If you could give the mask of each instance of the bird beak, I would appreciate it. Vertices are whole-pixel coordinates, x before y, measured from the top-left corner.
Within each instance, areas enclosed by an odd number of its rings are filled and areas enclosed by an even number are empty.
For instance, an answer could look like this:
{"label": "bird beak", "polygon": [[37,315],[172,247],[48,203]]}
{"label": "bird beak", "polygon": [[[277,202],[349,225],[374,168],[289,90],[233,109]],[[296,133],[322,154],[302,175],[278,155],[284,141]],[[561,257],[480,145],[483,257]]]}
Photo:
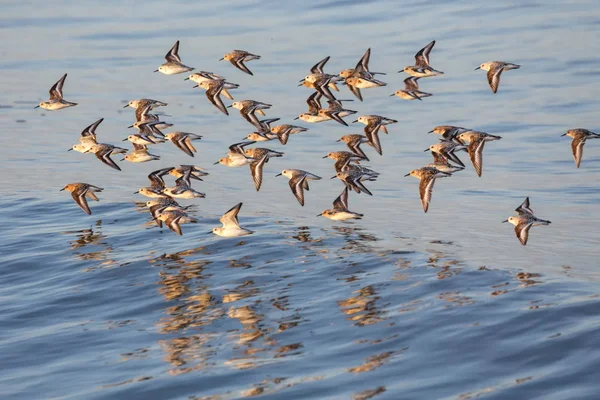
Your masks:
{"label": "bird beak", "polygon": [[70,148],[66,151],[72,151],[74,149]]}
{"label": "bird beak", "polygon": [[478,70],[482,67],[478,67],[476,68],[474,69],[477,70]]}
{"label": "bird beak", "polygon": [[232,105],[228,105],[228,106],[225,107],[227,108],[232,108]]}
{"label": "bird beak", "polygon": [[124,158],[123,158],[119,161],[124,161],[126,159]]}
{"label": "bird beak", "polygon": [[128,140],[128,138],[126,138],[122,140],[124,142]]}
{"label": "bird beak", "polygon": [[[298,86],[298,87],[303,86],[303,83],[300,83]],[[301,82],[302,82],[302,81],[301,80]]]}
{"label": "bird beak", "polygon": [[388,96],[391,97],[395,96],[395,93],[392,94]]}
{"label": "bird beak", "polygon": [[185,78],[184,81],[191,79],[188,77],[189,78]]}
{"label": "bird beak", "polygon": [[508,220],[504,220],[504,221],[501,222],[504,223],[508,222]]}
{"label": "bird beak", "polygon": [[66,189],[64,188],[63,188],[58,191],[64,191]]}
{"label": "bird beak", "polygon": [[194,88],[199,87],[199,85],[196,85],[191,88]]}
{"label": "bird beak", "polygon": [[406,177],[410,176],[410,173],[407,174],[403,176]]}
{"label": "bird beak", "polygon": [[427,133],[433,133],[435,131],[432,130]]}
{"label": "bird beak", "polygon": [[336,176],[333,176],[329,179],[333,179],[337,178],[337,174]]}
{"label": "bird beak", "polygon": [[132,125],[128,126],[128,128],[133,128],[134,126],[135,125]]}
{"label": "bird beak", "polygon": [[35,109],[40,108],[40,106],[38,105],[33,108]]}
{"label": "bird beak", "polygon": [[425,149],[424,152],[427,152],[431,149],[427,148],[429,149]]}
{"label": "bird beak", "polygon": [[316,215],[318,218],[318,216],[322,216],[322,213]]}
{"label": "bird beak", "polygon": [[322,157],[323,159],[328,158],[328,155],[326,155]]}
{"label": "bird beak", "polygon": [[130,104],[126,104],[123,108],[127,108],[129,105]]}
{"label": "bird beak", "polygon": [[282,174],[283,173],[278,173],[280,174],[275,175],[275,177],[281,176]]}
{"label": "bird beak", "polygon": [[160,71],[158,69],[153,71],[155,73]]}
{"label": "bird beak", "polygon": [[294,120],[297,120],[301,117],[297,116],[299,117],[295,117]]}
{"label": "bird beak", "polygon": [[[219,61],[223,61],[224,60],[224,56],[223,58],[220,58]],[[211,230],[211,232],[212,232],[212,231]]]}
{"label": "bird beak", "polygon": [[357,120],[353,121],[351,122],[354,123],[358,122],[358,120]]}
{"label": "bird beak", "polygon": [[568,133],[565,133],[561,135],[561,137],[564,136],[568,135],[566,134]]}
{"label": "bird beak", "polygon": [[132,193],[134,194],[138,194],[139,193],[139,189],[138,191]]}

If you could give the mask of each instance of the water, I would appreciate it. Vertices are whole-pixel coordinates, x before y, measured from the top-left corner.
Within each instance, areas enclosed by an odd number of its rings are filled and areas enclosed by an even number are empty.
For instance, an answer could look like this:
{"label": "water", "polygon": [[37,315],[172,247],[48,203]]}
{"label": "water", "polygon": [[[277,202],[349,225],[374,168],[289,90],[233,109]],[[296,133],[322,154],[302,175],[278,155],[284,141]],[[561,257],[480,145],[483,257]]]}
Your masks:
{"label": "water", "polygon": [[[570,127],[597,129],[596,87],[598,58],[594,40],[600,32],[599,4],[589,1],[476,3],[468,2],[305,2],[301,5],[239,1],[206,5],[195,2],[108,2],[101,6],[58,1],[27,6],[21,2],[3,2],[0,27],[4,40],[0,42],[0,120],[4,129],[0,181],[0,217],[5,226],[0,241],[0,308],[0,397],[10,399],[187,399],[280,398],[431,399],[510,398],[571,399],[598,398],[600,372],[598,238],[600,193],[595,178],[600,168],[598,143],[588,143],[580,170],[573,165],[569,139],[559,136]],[[303,209],[294,199],[284,178],[273,176],[285,168],[302,168],[328,179],[333,163],[320,157],[341,147],[334,141],[344,134],[360,132],[361,127],[324,123],[292,137],[285,147],[271,141],[267,146],[287,153],[267,164],[262,190],[256,194],[247,168],[233,169],[211,165],[250,131],[235,109],[228,118],[220,113],[182,76],[152,74],[177,38],[183,63],[222,74],[241,86],[232,95],[273,103],[269,116],[279,116],[285,124],[304,110],[309,90],[295,86],[315,62],[331,54],[326,72],[352,67],[368,47],[372,48],[371,69],[387,72],[385,88],[362,91],[366,101],[348,103],[361,114],[379,114],[399,120],[382,139],[383,158],[366,148],[381,179],[368,185],[375,196],[350,194],[350,209],[367,214],[361,222],[339,223],[316,217],[341,192],[341,183],[326,179],[312,184]],[[98,135],[102,141],[116,144],[128,134],[134,111],[121,109],[125,101],[144,96],[170,103],[165,110],[177,129],[204,135],[193,160],[168,143],[155,148],[162,161],[143,164],[121,164],[122,173],[103,166],[92,156],[67,152],[85,126],[104,116]],[[479,179],[470,168],[436,185],[429,213],[423,214],[418,196],[418,180],[401,176],[431,161],[422,151],[438,138],[425,133],[440,123],[467,126],[504,137],[485,147],[483,176]],[[191,201],[198,224],[183,225],[184,237],[154,227],[134,191],[147,184],[146,174],[155,169],[194,161],[212,174],[197,186],[208,198]],[[405,75],[394,73],[412,63],[414,52],[436,38],[431,64],[446,75],[421,81],[421,89],[435,95],[418,103],[387,97],[401,86]],[[510,225],[500,223],[528,195],[537,214],[554,222],[548,227],[532,228],[529,246],[520,246]],[[223,212],[243,200],[240,222],[257,234],[225,241],[208,233]],[[59,189],[73,181],[84,181],[106,188],[88,217]],[[47,96],[47,89],[66,71],[65,98],[80,105],[57,113],[31,109]],[[496,59],[522,64],[522,69],[503,74],[498,94],[492,95],[479,63]],[[248,76],[217,60],[234,47],[258,53],[263,59],[247,64],[256,76]],[[344,87],[340,98],[352,98]]]}

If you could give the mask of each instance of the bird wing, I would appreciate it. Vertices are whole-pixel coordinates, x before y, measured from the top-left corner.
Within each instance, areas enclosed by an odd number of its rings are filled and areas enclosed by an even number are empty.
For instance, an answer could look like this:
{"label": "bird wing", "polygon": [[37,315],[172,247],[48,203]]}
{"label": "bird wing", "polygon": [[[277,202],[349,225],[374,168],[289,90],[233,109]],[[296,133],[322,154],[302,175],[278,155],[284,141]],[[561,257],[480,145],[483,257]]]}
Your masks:
{"label": "bird wing", "polygon": [[431,200],[433,187],[435,182],[435,178],[432,174],[432,176],[427,176],[422,178],[419,186],[420,196],[423,208],[425,213],[428,211],[429,204]]}
{"label": "bird wing", "polygon": [[306,176],[303,174],[298,174],[294,176],[289,180],[289,185],[293,193],[297,199],[301,206],[304,206],[304,187]]}
{"label": "bird wing", "polygon": [[482,173],[482,154],[485,142],[482,138],[475,140],[471,141],[468,147],[468,152],[477,175],[481,177]]}
{"label": "bird wing", "polygon": [[102,122],[104,118],[100,118],[100,119],[96,121],[87,127],[81,132],[81,136],[84,137],[91,137],[95,138],[96,136],[95,131],[98,126]]}
{"label": "bird wing", "polygon": [[237,216],[241,208],[243,203],[241,201],[229,210],[220,218],[220,222],[222,223],[224,228],[227,228],[233,226],[240,228],[239,227],[238,217]]}
{"label": "bird wing", "polygon": [[310,69],[311,73],[317,74],[315,73],[324,74],[323,69],[326,63],[329,61],[330,57],[331,56],[327,56],[327,57],[317,63]]}
{"label": "bird wing", "polygon": [[178,54],[179,46],[179,40],[177,40],[175,44],[173,46],[165,56],[166,61],[174,61],[180,63],[181,63],[181,60]]}
{"label": "bird wing", "polygon": [[263,167],[265,163],[268,159],[268,154],[266,154],[259,160],[255,161],[250,164],[250,170],[255,186],[255,187],[258,192],[262,184],[263,172]]}
{"label": "bird wing", "polygon": [[67,75],[66,73],[50,88],[49,92],[50,96],[50,100],[61,100],[63,97],[62,89]]}
{"label": "bird wing", "polygon": [[419,89],[417,80],[418,82],[419,77],[415,77],[411,76],[404,80],[405,88],[406,91],[418,91]]}
{"label": "bird wing", "polygon": [[581,161],[583,152],[583,147],[586,141],[579,138],[575,138],[572,142],[572,148],[574,160],[576,164],[576,167],[579,168],[580,166]]}
{"label": "bird wing", "polygon": [[487,72],[487,76],[489,84],[494,94],[497,92],[500,80],[500,76],[503,70],[504,70],[503,66],[498,66],[500,67],[492,68]]}
{"label": "bird wing", "polygon": [[416,52],[415,59],[416,63],[415,66],[422,67],[430,66],[429,65],[429,55],[436,42],[434,40],[427,45],[423,48],[417,53]]}
{"label": "bird wing", "polygon": [[87,186],[85,189],[81,189],[75,190],[71,193],[72,197],[76,203],[77,204],[78,204],[81,209],[89,215],[91,215],[92,214],[85,197],[88,189]]}
{"label": "bird wing", "polygon": [[529,197],[526,197],[526,198],[521,205],[514,210],[520,215],[533,215],[534,213],[532,209],[530,208],[530,204]]}
{"label": "bird wing", "polygon": [[523,246],[527,244],[529,232],[529,230],[533,224],[528,221],[523,221],[525,222],[521,222],[515,226],[515,232],[517,237]]}
{"label": "bird wing", "polygon": [[345,186],[343,191],[342,192],[333,202],[333,206],[334,210],[343,211],[347,211],[348,209],[348,188],[349,187]]}

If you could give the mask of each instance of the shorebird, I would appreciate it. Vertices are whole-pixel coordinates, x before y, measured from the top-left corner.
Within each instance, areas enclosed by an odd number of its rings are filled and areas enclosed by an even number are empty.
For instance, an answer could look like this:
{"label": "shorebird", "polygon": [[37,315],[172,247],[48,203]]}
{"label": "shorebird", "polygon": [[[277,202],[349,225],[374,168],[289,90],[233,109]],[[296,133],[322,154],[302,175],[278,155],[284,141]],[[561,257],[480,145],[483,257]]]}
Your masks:
{"label": "shorebird", "polygon": [[405,72],[410,75],[416,77],[427,77],[439,75],[443,74],[443,72],[435,70],[430,66],[429,55],[436,42],[435,43],[435,39],[415,54],[415,66],[408,66],[398,72]]}
{"label": "shorebird", "polygon": [[499,140],[501,137],[478,131],[465,131],[456,136],[460,141],[469,141],[468,152],[474,168],[478,176],[481,177],[483,163],[482,158],[482,154],[485,142]]}
{"label": "shorebird", "polygon": [[42,102],[37,106],[33,109],[40,107],[50,111],[58,110],[69,107],[76,106],[77,103],[70,102],[63,99],[63,95],[62,90],[67,74],[65,73],[49,90],[50,97],[48,101]]}
{"label": "shorebird", "polygon": [[503,71],[508,70],[515,69],[519,69],[520,65],[498,61],[491,61],[482,64],[474,70],[482,69],[487,71],[487,76],[490,87],[494,94],[497,92],[500,81],[500,76]]}
{"label": "shorebird", "polygon": [[253,60],[257,60],[261,58],[259,55],[256,55],[243,50],[234,50],[230,53],[223,55],[225,56],[218,61],[224,60],[228,61],[237,68],[242,71],[250,75],[254,75],[247,67],[244,63],[245,62]]}
{"label": "shorebird", "polygon": [[572,151],[576,166],[579,169],[583,152],[583,147],[587,139],[591,139],[600,138],[600,135],[585,129],[578,128],[580,129],[572,129],[561,135],[562,136],[568,136],[573,138],[572,143]]}
{"label": "shorebird", "polygon": [[92,213],[87,202],[86,197],[91,199],[95,201],[99,201],[98,197],[96,196],[94,192],[100,192],[104,189],[87,183],[69,183],[62,189],[60,191],[66,190],[70,192],[74,201],[78,204],[81,209],[89,215],[93,214]]}
{"label": "shorebird", "polygon": [[348,210],[348,187],[346,186],[340,195],[334,200],[333,205],[333,209],[328,209],[317,215],[318,216],[323,216],[327,218],[332,220],[336,220],[361,219],[363,216],[363,214],[353,212]]}
{"label": "shorebird", "polygon": [[253,231],[240,227],[238,219],[238,215],[243,203],[241,201],[229,210],[218,220],[222,223],[222,227],[217,227],[212,229],[212,233],[214,233],[222,237],[235,237],[247,235],[254,233]]}
{"label": "shorebird", "polygon": [[427,212],[431,200],[433,187],[435,182],[435,178],[447,177],[452,175],[449,173],[443,172],[435,168],[429,167],[425,167],[413,170],[404,176],[412,176],[416,178],[420,179],[419,192],[423,208],[425,213]]}
{"label": "shorebird", "polygon": [[178,54],[179,46],[179,39],[169,51],[165,56],[166,62],[163,64],[156,70],[153,72],[160,72],[166,75],[178,74],[190,71],[194,69],[193,67],[189,67],[183,64]]}
{"label": "shorebird", "polygon": [[521,205],[514,210],[518,212],[518,216],[512,216],[501,222],[505,223],[508,222],[515,226],[515,232],[517,237],[523,246],[527,245],[530,227],[538,225],[549,225],[551,221],[540,219],[534,216],[533,210],[530,207],[529,197],[527,197]]}

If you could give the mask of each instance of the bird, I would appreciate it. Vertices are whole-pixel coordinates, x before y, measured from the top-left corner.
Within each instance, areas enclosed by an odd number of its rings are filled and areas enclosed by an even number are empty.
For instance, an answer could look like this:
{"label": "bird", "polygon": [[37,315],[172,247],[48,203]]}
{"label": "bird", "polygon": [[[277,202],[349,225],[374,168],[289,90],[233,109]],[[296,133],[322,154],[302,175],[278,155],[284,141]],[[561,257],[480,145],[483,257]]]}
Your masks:
{"label": "bird", "polygon": [[142,188],[135,192],[134,194],[138,193],[151,198],[164,198],[163,189],[165,189],[165,183],[162,177],[165,175],[170,173],[173,169],[172,167],[167,167],[169,168],[165,168],[153,171],[147,176],[150,181],[150,186]]}
{"label": "bird", "polygon": [[422,98],[432,96],[432,94],[420,91],[418,86],[418,82],[419,77],[411,76],[404,80],[405,88],[404,90],[398,90],[394,93],[389,97],[396,96],[406,100],[422,100]]}
{"label": "bird", "polygon": [[143,99],[138,99],[129,101],[123,108],[131,107],[137,110],[143,108],[148,105],[150,105],[150,109],[152,109],[156,108],[160,106],[167,106],[168,104],[169,103],[162,102],[157,100],[145,98],[141,98]]}
{"label": "bird", "polygon": [[356,120],[352,122],[354,123],[359,122],[365,124],[364,132],[371,146],[374,147],[378,154],[382,155],[382,150],[378,134],[379,130],[380,130],[387,134],[388,131],[385,125],[396,123],[399,121],[392,119],[376,115],[364,115],[366,116],[361,116]]}
{"label": "bird", "polygon": [[239,110],[243,118],[251,124],[259,129],[263,128],[254,113],[258,113],[261,115],[265,115],[263,110],[268,109],[273,105],[257,101],[251,100],[243,100],[234,102],[226,108],[235,108]]}
{"label": "bird", "polygon": [[295,169],[287,169],[276,175],[277,176],[283,175],[289,179],[289,185],[294,195],[302,207],[304,205],[304,190],[309,190],[309,180],[321,180],[322,178],[318,176],[303,170]]}
{"label": "bird", "polygon": [[212,233],[222,237],[237,237],[247,235],[254,233],[253,231],[240,227],[238,219],[238,215],[243,203],[241,201],[229,210],[218,220],[222,223],[222,227],[217,227],[212,229]]}
{"label": "bird", "polygon": [[165,187],[162,192],[164,194],[173,198],[189,199],[198,198],[205,198],[205,194],[197,191],[192,188],[189,183],[190,180],[189,175],[191,175],[191,170],[188,170],[183,176],[177,179],[175,183],[176,187]]}
{"label": "bird", "polygon": [[180,209],[175,209],[167,211],[166,210],[158,214],[155,218],[165,223],[168,228],[179,235],[182,235],[180,224],[185,223],[196,223],[197,220],[188,216],[186,212]]}
{"label": "bird", "polygon": [[470,129],[455,126],[445,125],[435,126],[431,131],[427,132],[442,135],[443,139],[454,140],[457,135],[465,131],[472,130]]}
{"label": "bird", "polygon": [[405,72],[410,75],[416,77],[429,77],[444,74],[443,72],[435,70],[430,66],[429,55],[436,42],[435,39],[423,48],[416,53],[415,58],[415,65],[406,67],[402,70],[397,72]]}
{"label": "bird", "polygon": [[75,145],[67,151],[74,150],[83,153],[87,152],[93,145],[97,144],[97,139],[95,131],[99,125],[103,122],[104,118],[101,118],[88,126],[82,131],[78,140],[80,143]]}
{"label": "bird", "polygon": [[497,92],[500,81],[500,76],[502,72],[506,70],[519,69],[520,65],[499,61],[490,61],[482,64],[474,70],[484,69],[483,70],[487,71],[488,82],[493,93]]}
{"label": "bird", "polygon": [[165,135],[166,139],[171,141],[174,145],[188,155],[194,158],[194,152],[197,152],[195,148],[192,143],[193,140],[200,140],[203,136],[195,134],[184,132],[173,132]]}
{"label": "bird", "polygon": [[359,194],[361,193],[365,193],[370,196],[373,194],[363,185],[362,181],[375,181],[380,174],[368,168],[352,164],[348,164],[343,170],[337,171],[335,177],[334,175],[331,179],[337,178],[343,181],[346,186]]}
{"label": "bird", "polygon": [[147,201],[146,205],[149,209],[151,215],[156,224],[162,229],[163,221],[158,218],[160,214],[166,211],[173,211],[177,210],[182,211],[186,211],[190,206],[183,207],[175,200],[168,196],[157,198],[156,199]]}
{"label": "bird", "polygon": [[264,164],[268,162],[271,157],[282,157],[284,153],[265,148],[251,148],[245,150],[245,155],[255,160],[250,163],[250,169],[254,184],[257,191],[259,191],[262,183],[263,174],[263,170]]}
{"label": "bird", "polygon": [[349,134],[343,136],[335,142],[341,142],[346,143],[347,147],[355,154],[362,157],[365,161],[369,161],[369,159],[364,152],[359,146],[364,143],[370,143],[367,137],[363,135],[359,134]]}
{"label": "bird", "polygon": [[58,110],[70,107],[75,106],[79,103],[70,102],[63,99],[62,89],[67,76],[66,72],[49,90],[50,97],[48,101],[42,102],[34,108],[43,108],[50,111]]}
{"label": "bird", "polygon": [[179,40],[177,40],[173,46],[165,56],[166,62],[163,64],[156,70],[153,72],[160,72],[166,75],[170,75],[184,73],[192,70],[195,68],[187,66],[182,63],[181,59],[178,54],[179,46]]}
{"label": "bird", "polygon": [[561,135],[562,136],[568,136],[572,138],[572,150],[575,163],[577,168],[579,168],[581,162],[583,151],[583,147],[587,139],[591,139],[600,138],[600,135],[585,129],[577,128],[579,129],[572,129]]}
{"label": "bird", "polygon": [[474,168],[478,176],[481,177],[483,163],[482,158],[482,154],[485,142],[498,140],[502,137],[478,131],[465,131],[456,136],[460,141],[469,141],[468,152]]}
{"label": "bird", "polygon": [[518,216],[512,216],[501,222],[505,223],[508,222],[515,226],[515,233],[520,242],[524,246],[527,244],[530,227],[538,225],[547,225],[551,224],[551,221],[540,219],[534,216],[533,210],[530,207],[529,197],[526,198],[523,203],[514,210],[518,212]]}
{"label": "bird", "polygon": [[[202,181],[202,177],[208,176],[210,174],[206,172],[201,168],[193,165],[180,165],[170,169],[169,174],[175,177],[175,178],[179,178],[183,176],[186,176],[188,179],[187,183],[191,185],[189,178],[197,180]],[[186,175],[186,171],[190,171],[190,175]]]}
{"label": "bird", "polygon": [[435,154],[438,154],[455,163],[461,167],[465,166],[461,160],[456,156],[455,152],[461,150],[466,150],[467,146],[448,140],[441,139],[439,143],[430,146],[428,149],[424,150],[425,152],[430,151]]}
{"label": "bird", "polygon": [[[371,72],[368,65],[370,59],[371,49],[369,48],[353,69],[348,69],[344,70],[339,73],[350,90],[360,101],[363,101],[362,95],[359,87],[354,85],[364,86],[360,84],[360,79],[349,79],[353,78],[374,79],[374,75],[380,74],[381,75],[385,75],[385,73],[377,72]],[[381,84],[374,86],[385,86],[384,82],[376,81]]]}
{"label": "bird", "polygon": [[160,156],[149,153],[146,145],[136,144],[138,143],[133,143],[134,150],[127,154],[125,156],[121,161],[127,161],[135,163],[139,163],[151,161],[156,160],[160,160]]}
{"label": "bird", "polygon": [[104,189],[87,183],[70,183],[65,186],[61,191],[65,190],[71,192],[72,198],[81,209],[89,215],[93,214],[92,213],[87,202],[86,197],[91,199],[95,201],[99,201],[98,197],[95,194],[95,192],[100,192]]}
{"label": "bird", "polygon": [[[227,82],[223,80],[206,80],[201,82],[196,85],[205,89],[206,89],[206,96],[211,103],[218,109],[225,114],[229,116],[229,114],[220,96]],[[229,84],[228,87],[231,88],[235,88],[239,86],[235,84]],[[235,85],[235,87],[232,86]]]}
{"label": "bird", "polygon": [[433,188],[436,178],[447,177],[451,176],[451,173],[443,172],[435,168],[429,167],[424,167],[422,168],[413,170],[409,173],[405,175],[405,177],[410,176],[420,179],[419,192],[423,208],[425,213],[427,213],[431,199],[432,195]]}
{"label": "bird", "polygon": [[463,166],[457,166],[449,163],[449,159],[442,154],[432,151],[431,153],[435,162],[426,165],[426,167],[432,167],[437,169],[443,172],[452,173],[460,171],[466,168]]}
{"label": "bird", "polygon": [[244,147],[252,144],[255,142],[241,142],[230,145],[228,150],[227,157],[223,157],[218,161],[213,164],[221,164],[226,166],[235,168],[243,166],[251,163],[257,160],[253,158],[247,156],[244,150]]}
{"label": "bird", "polygon": [[123,154],[127,152],[127,149],[122,148],[108,144],[99,143],[90,147],[86,152],[90,152],[95,154],[98,159],[105,164],[117,170],[121,171],[121,168],[109,157],[113,154]]}
{"label": "bird", "polygon": [[337,151],[335,152],[330,152],[326,155],[322,157],[323,159],[327,158],[335,160],[334,168],[337,173],[343,170],[351,163],[358,163],[364,160],[363,157],[352,152],[344,151]]}
{"label": "bird", "polygon": [[261,58],[261,56],[253,54],[243,50],[234,50],[229,53],[224,55],[219,61],[230,61],[230,63],[240,70],[246,73],[246,74],[253,75],[253,74],[247,67],[244,63],[245,62],[253,60],[257,60]]}
{"label": "bird", "polygon": [[334,200],[333,205],[333,209],[328,209],[317,215],[318,216],[323,216],[327,218],[333,220],[340,221],[351,219],[360,219],[365,215],[349,211],[348,206],[348,187],[346,186],[343,190],[341,194]]}
{"label": "bird", "polygon": [[329,108],[322,108],[318,110],[317,115],[322,120],[312,121],[310,122],[320,122],[328,120],[333,120],[345,126],[349,126],[342,118],[349,115],[355,114],[358,112],[353,110],[343,108],[342,101],[349,101],[347,100],[335,100],[328,100]]}
{"label": "bird", "polygon": [[294,125],[286,124],[282,124],[272,127],[270,130],[270,132],[276,135],[282,145],[286,145],[289,137],[289,135],[304,132],[309,129],[304,127]]}

